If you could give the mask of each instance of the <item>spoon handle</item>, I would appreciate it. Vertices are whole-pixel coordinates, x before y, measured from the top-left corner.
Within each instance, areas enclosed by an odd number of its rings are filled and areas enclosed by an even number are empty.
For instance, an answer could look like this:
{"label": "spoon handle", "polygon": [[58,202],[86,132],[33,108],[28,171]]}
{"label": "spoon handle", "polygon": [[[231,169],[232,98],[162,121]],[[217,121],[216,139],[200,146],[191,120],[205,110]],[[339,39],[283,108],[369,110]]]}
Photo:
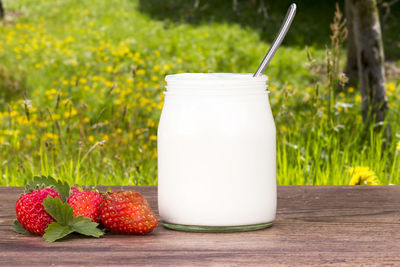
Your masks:
{"label": "spoon handle", "polygon": [[276,52],[287,33],[293,20],[296,13],[296,4],[294,3],[292,4],[291,4],[287,12],[286,16],[276,37],[267,53],[256,71],[253,76],[254,77],[260,76],[264,71],[270,62],[272,58]]}

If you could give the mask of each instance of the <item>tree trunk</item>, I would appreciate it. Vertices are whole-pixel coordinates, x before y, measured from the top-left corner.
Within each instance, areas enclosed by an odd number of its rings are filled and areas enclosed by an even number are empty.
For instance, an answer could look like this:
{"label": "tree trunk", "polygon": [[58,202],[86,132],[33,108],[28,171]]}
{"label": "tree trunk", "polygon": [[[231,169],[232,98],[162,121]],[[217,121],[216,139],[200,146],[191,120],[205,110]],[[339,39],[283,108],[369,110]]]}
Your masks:
{"label": "tree trunk", "polygon": [[2,2],[2,0],[0,0],[0,20],[2,20],[4,18],[5,14],[4,8]]}
{"label": "tree trunk", "polygon": [[353,22],[353,18],[350,1],[346,0],[345,3],[345,7],[346,25],[348,33],[347,38],[347,59],[345,72],[347,77],[349,78],[349,84],[354,85],[355,85],[358,77],[357,59],[356,46],[354,37]]}
{"label": "tree trunk", "polygon": [[[354,36],[357,60],[357,66],[360,85],[360,89],[362,100],[362,114],[364,123],[368,126],[372,123],[380,123],[384,121],[388,108],[388,102],[385,87],[384,64],[384,57],[381,30],[376,0],[346,0],[347,4],[350,5],[349,9],[351,12],[352,21],[351,22]],[[390,139],[390,133],[388,127],[388,136]]]}

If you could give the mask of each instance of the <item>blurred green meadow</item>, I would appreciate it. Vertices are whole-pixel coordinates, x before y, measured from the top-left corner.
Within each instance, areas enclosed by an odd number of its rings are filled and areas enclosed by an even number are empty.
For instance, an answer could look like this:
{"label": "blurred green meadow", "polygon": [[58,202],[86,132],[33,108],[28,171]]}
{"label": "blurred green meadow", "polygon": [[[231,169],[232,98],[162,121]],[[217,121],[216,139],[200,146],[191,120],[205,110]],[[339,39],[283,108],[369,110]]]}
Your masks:
{"label": "blurred green meadow", "polygon": [[[185,72],[253,72],[268,49],[273,36],[267,39],[253,23],[243,24],[220,20],[203,22],[155,17],[143,1],[127,0],[44,0],[40,1],[20,0],[4,1],[8,16],[0,25],[0,186],[21,186],[35,174],[51,175],[71,183],[113,185],[157,185],[157,126],[163,103],[164,75]],[[400,83],[394,74],[387,79],[387,91],[390,109],[387,121],[391,125],[392,139],[388,141],[383,133],[363,128],[360,110],[361,97],[356,87],[347,85],[339,78],[340,72],[333,72],[334,77],[342,86],[332,85],[332,72],[327,70],[331,60],[343,67],[345,50],[336,51],[330,47],[329,24],[335,12],[333,7],[328,15],[328,27],[316,29],[316,33],[326,37],[326,45],[321,45],[324,39],[319,35],[318,44],[311,43],[306,48],[307,38],[296,39],[295,30],[289,37],[289,45],[281,47],[268,68],[270,99],[277,127],[277,179],[280,184],[400,184]],[[272,15],[278,25],[286,12],[285,7],[280,14]],[[395,57],[397,51],[390,42],[389,54]],[[271,25],[270,33],[276,30],[276,24]],[[171,9],[171,17],[178,14]]]}

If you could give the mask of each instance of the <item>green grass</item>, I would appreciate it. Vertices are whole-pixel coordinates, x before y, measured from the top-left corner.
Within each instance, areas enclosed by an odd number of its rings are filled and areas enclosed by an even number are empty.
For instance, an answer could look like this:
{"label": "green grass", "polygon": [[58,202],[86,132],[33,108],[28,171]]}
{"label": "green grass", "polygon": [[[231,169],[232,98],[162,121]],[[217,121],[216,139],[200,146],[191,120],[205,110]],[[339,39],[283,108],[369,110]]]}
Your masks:
{"label": "green grass", "polygon": [[[252,23],[234,23],[230,20],[215,20],[195,23],[156,17],[140,1],[116,0],[79,1],[75,0],[42,1],[14,0],[5,2],[6,9],[22,15],[11,19],[0,27],[0,185],[22,185],[34,174],[53,175],[70,183],[119,185],[136,184],[145,185],[157,183],[156,146],[156,131],[163,100],[164,75],[180,72],[253,72],[268,48],[263,35]],[[360,115],[358,93],[350,88],[343,88],[329,105],[328,97],[330,93],[325,70],[325,49],[323,45],[310,43],[309,50],[314,59],[311,63],[304,47],[307,38],[296,39],[294,34],[289,46],[282,46],[266,72],[270,77],[271,103],[277,127],[278,184],[348,184],[350,178],[349,167],[368,166],[375,172],[382,184],[400,183],[400,161],[396,145],[400,138],[400,117],[396,107],[400,104],[398,81],[388,81],[388,92],[391,109],[388,119],[392,127],[393,138],[389,143],[378,133],[364,133]],[[276,25],[265,24],[266,32],[276,31]],[[275,22],[279,16],[272,14]]]}

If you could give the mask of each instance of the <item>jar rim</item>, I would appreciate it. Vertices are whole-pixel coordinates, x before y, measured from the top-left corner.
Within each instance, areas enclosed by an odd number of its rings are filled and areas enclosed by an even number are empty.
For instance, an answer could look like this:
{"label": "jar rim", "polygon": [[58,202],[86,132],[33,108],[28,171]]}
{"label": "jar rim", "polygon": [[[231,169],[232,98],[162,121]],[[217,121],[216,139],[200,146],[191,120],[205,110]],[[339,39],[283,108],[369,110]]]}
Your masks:
{"label": "jar rim", "polygon": [[266,91],[268,76],[264,75],[253,77],[253,74],[249,73],[183,73],[179,74],[167,75],[165,79],[166,83],[166,92],[173,93],[226,93],[250,93]]}
{"label": "jar rim", "polygon": [[252,73],[180,73],[176,74],[167,75],[165,79],[166,82],[187,81],[194,82],[192,81],[207,82],[224,82],[231,81],[238,82],[242,81],[249,82],[268,82],[268,75],[261,75],[254,78]]}

